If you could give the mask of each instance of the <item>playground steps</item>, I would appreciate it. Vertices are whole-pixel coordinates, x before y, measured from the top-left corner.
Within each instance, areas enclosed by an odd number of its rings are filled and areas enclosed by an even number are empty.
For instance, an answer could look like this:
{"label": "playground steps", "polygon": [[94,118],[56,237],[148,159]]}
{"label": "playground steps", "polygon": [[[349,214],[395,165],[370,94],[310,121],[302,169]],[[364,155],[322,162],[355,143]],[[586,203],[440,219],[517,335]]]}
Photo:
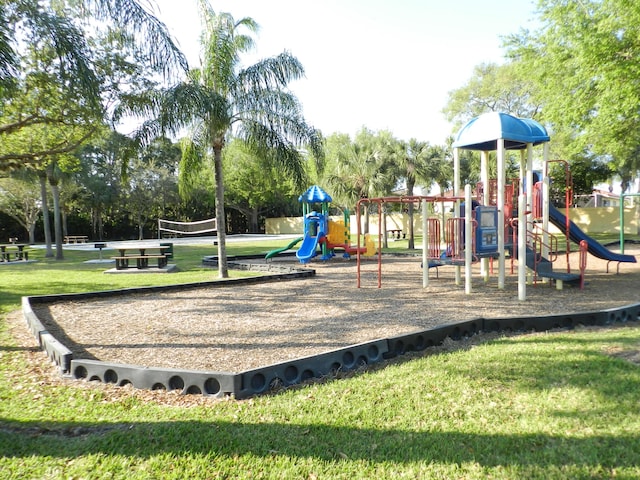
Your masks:
{"label": "playground steps", "polygon": [[544,257],[539,256],[534,251],[527,247],[526,260],[526,267],[535,272],[536,276],[543,278],[548,278],[556,281],[556,288],[560,291],[563,287],[563,283],[567,283],[580,282],[580,274],[553,271],[553,263]]}

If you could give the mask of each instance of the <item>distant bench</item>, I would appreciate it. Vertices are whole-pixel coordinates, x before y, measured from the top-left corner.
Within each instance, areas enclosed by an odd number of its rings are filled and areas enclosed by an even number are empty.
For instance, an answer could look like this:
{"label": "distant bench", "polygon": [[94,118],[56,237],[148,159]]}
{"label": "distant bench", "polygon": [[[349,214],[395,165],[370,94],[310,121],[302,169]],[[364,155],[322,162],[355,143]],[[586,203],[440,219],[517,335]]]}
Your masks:
{"label": "distant bench", "polygon": [[87,243],[88,241],[88,236],[80,235],[66,235],[68,236],[64,236],[64,243],[70,244]]}
{"label": "distant bench", "polygon": [[402,238],[403,239],[407,238],[406,237],[406,233],[405,233],[400,229],[389,229],[387,230],[387,234],[390,238],[394,238],[398,240]]}

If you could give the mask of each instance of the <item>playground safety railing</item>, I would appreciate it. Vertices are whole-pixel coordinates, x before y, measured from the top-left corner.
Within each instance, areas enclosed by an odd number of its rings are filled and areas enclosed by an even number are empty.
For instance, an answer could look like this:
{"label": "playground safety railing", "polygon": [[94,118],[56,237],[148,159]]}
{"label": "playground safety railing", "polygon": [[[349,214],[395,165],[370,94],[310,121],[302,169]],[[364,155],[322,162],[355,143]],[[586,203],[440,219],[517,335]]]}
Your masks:
{"label": "playground safety railing", "polygon": [[[548,243],[544,243],[543,239],[545,232],[539,224],[532,222],[528,222],[526,243],[528,247],[534,253],[534,266],[536,267],[542,260],[544,251],[548,252],[546,260],[553,263],[557,260],[558,254],[558,240],[557,236],[550,232],[546,232],[548,239]],[[517,260],[518,230],[518,219],[516,218],[510,220],[512,236],[511,275],[515,270],[515,260]]]}
{"label": "playground safety railing", "polygon": [[[446,219],[444,234],[444,250],[442,247],[441,226],[440,219],[436,218],[431,218],[427,219],[428,224],[427,247],[427,255],[428,259],[437,260],[442,259],[443,255],[449,261],[464,261],[465,257],[465,243],[464,239],[465,223],[465,218],[459,217]],[[477,222],[472,219],[472,251],[475,262],[476,259],[476,249],[475,234]]]}
{"label": "playground safety railing", "polygon": [[[527,245],[533,253],[534,257],[534,283],[537,279],[538,265],[544,260],[543,253],[544,251],[548,252],[546,260],[553,264],[557,259],[559,253],[557,236],[547,231],[548,243],[545,244],[543,240],[545,232],[540,225],[534,222],[529,222],[527,232]],[[587,240],[582,240],[579,244],[579,262],[578,266],[580,273],[580,289],[584,289],[584,277],[587,264],[588,244]],[[513,219],[510,223],[512,227],[512,235],[513,255],[511,255],[511,273],[514,274],[514,260],[517,259],[517,229],[518,219]],[[567,253],[566,273],[571,274],[571,265]]]}
{"label": "playground safety railing", "polygon": [[[464,235],[465,229],[465,218],[461,217],[455,217],[447,219],[445,230],[446,254],[453,260],[464,260],[465,256],[465,239]],[[475,235],[477,222],[472,219],[472,253],[475,257],[476,248],[475,239]]]}

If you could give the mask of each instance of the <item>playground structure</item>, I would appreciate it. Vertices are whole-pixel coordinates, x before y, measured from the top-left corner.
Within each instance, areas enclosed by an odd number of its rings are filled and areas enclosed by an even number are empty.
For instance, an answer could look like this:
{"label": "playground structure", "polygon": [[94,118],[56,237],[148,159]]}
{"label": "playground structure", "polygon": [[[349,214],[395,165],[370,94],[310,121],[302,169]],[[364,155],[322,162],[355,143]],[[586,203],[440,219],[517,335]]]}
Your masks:
{"label": "playground structure", "polygon": [[[428,219],[427,203],[442,200],[427,196],[413,197],[388,197],[360,200],[357,208],[359,228],[361,208],[367,203],[416,203],[422,204],[423,238],[423,267],[453,265],[456,269],[456,283],[461,283],[461,268],[465,273],[465,290],[469,295],[472,291],[471,266],[474,261],[481,261],[481,276],[488,280],[490,261],[498,259],[498,289],[505,289],[506,255],[511,255],[511,274],[517,259],[518,275],[518,298],[525,301],[528,278],[542,278],[555,283],[560,290],[565,282],[578,282],[583,287],[587,252],[609,262],[625,262],[636,262],[636,257],[612,252],[587,235],[569,220],[568,210],[564,215],[549,203],[548,164],[557,160],[549,160],[547,144],[550,139],[543,126],[531,119],[520,119],[507,114],[492,112],[473,119],[459,131],[454,144],[454,195],[461,191],[459,149],[477,150],[481,152],[481,180],[476,186],[476,194],[473,198],[470,185],[465,185],[464,196],[446,197],[446,201],[454,201],[453,218],[447,220],[444,238],[441,238],[439,219]],[[520,177],[506,184],[505,150],[520,150]],[[549,223],[555,225],[565,235],[566,272],[554,271],[553,264],[558,254],[558,239],[549,230]],[[533,146],[543,145],[544,179],[534,183],[533,160]],[[579,244],[579,274],[571,271],[569,256],[571,252],[570,240]],[[497,179],[489,180],[489,151],[496,151],[497,163]],[[572,195],[570,173],[566,167],[567,196]],[[423,286],[428,286],[429,268],[423,268]],[[379,258],[377,287],[381,287],[381,263]],[[360,264],[358,259],[358,287],[360,287]],[[473,209],[473,199],[481,206]],[[472,207],[461,210],[463,203]]]}
{"label": "playground structure", "polygon": [[[342,220],[337,221],[329,219],[329,205],[333,198],[318,186],[312,186],[299,197],[303,210],[304,229],[303,236],[290,243],[287,247],[269,252],[264,258],[268,259],[291,248],[302,240],[301,245],[295,254],[301,264],[307,263],[320,253],[320,259],[324,261],[328,260],[335,256],[337,250],[343,251],[343,257],[348,258],[355,253],[372,256],[375,252],[375,246],[369,236],[366,237],[364,246],[351,244],[350,223],[350,216],[348,210],[344,211]],[[312,209],[318,203],[320,207],[319,211]]]}

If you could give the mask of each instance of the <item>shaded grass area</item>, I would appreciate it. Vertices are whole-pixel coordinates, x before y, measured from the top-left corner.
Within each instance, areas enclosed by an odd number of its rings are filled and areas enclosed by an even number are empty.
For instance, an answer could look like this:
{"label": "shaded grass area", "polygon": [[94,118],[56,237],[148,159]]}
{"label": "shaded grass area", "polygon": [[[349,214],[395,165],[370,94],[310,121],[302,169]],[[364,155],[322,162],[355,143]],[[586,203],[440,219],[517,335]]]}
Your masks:
{"label": "shaded grass area", "polygon": [[[16,343],[3,320],[0,324],[0,470],[2,478],[363,478],[640,478],[640,368],[615,353],[640,349],[640,325],[603,329],[589,329],[490,339],[473,338],[441,349],[438,355],[423,353],[355,373],[340,380],[312,384],[245,401],[221,400],[182,401],[175,393],[158,393],[150,396],[134,390],[78,382],[66,383],[50,380],[44,355]],[[104,266],[79,263],[89,253],[71,251],[64,262],[44,261],[0,270],[0,304],[5,312],[17,309],[21,294],[89,291],[97,289],[215,279],[217,272],[199,267],[201,256],[211,254],[212,247],[176,247],[176,261],[182,272],[168,275],[103,275]]]}

